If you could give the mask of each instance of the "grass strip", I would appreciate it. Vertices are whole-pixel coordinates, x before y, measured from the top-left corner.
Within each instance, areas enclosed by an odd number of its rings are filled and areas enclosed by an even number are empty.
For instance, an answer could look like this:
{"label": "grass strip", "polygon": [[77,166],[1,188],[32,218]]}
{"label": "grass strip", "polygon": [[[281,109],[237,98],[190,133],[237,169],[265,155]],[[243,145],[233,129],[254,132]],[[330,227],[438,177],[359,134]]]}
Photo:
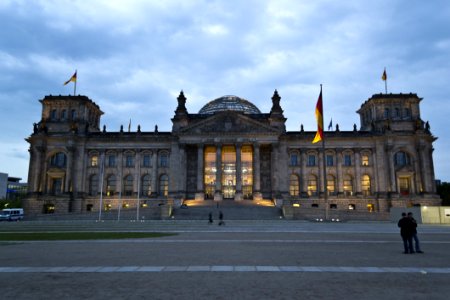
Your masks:
{"label": "grass strip", "polygon": [[20,232],[14,233],[0,233],[0,241],[33,241],[56,240],[91,240],[114,239],[128,239],[151,238],[156,238],[175,235],[177,234],[173,233],[167,233],[145,232]]}

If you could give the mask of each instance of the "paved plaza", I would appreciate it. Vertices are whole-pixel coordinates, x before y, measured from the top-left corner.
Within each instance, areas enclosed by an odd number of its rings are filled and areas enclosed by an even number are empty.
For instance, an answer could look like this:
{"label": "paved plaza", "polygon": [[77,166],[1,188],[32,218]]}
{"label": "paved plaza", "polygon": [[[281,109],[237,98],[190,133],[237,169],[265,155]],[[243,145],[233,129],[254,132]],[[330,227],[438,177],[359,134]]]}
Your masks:
{"label": "paved plaza", "polygon": [[268,222],[248,221],[228,221],[225,226],[209,225],[202,221],[104,222],[36,222],[0,223],[0,232],[25,231],[142,231],[174,232],[178,235],[149,239],[72,241],[0,242],[0,274],[2,298],[27,299],[281,299],[335,299],[339,298],[366,299],[448,299],[450,294],[450,226],[419,225],[419,234],[425,254],[404,255],[398,229],[394,223],[316,223],[280,220]]}

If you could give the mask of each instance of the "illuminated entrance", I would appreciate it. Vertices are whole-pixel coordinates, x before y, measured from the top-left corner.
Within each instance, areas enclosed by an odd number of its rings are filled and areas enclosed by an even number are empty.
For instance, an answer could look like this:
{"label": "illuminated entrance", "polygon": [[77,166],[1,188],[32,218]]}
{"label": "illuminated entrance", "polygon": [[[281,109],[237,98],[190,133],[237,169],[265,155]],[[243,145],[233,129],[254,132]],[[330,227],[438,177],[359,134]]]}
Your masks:
{"label": "illuminated entrance", "polygon": [[243,146],[225,145],[221,147],[211,146],[204,147],[204,187],[205,199],[213,199],[219,193],[222,199],[251,199],[253,190],[253,150],[251,146]]}
{"label": "illuminated entrance", "polygon": [[224,146],[222,149],[222,188],[223,198],[230,199],[234,198],[236,191],[236,151],[234,146]]}

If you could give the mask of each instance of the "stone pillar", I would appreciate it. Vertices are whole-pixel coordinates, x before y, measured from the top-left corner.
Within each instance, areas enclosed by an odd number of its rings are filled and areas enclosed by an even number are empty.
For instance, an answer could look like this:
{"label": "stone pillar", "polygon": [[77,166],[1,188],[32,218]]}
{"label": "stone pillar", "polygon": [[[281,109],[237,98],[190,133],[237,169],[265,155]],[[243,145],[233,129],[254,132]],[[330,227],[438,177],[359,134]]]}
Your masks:
{"label": "stone pillar", "polygon": [[336,165],[337,185],[337,191],[338,195],[342,195],[344,191],[343,188],[343,181],[344,175],[342,172],[342,149],[336,149]]}
{"label": "stone pillar", "polygon": [[151,178],[151,182],[152,190],[151,197],[157,197],[158,193],[157,184],[158,180],[158,153],[156,149],[152,151],[152,163]]}
{"label": "stone pillar", "polygon": [[195,200],[199,200],[203,201],[204,199],[204,146],[205,145],[199,144],[197,148],[198,149],[197,166],[197,191],[195,196]]}
{"label": "stone pillar", "polygon": [[[320,149],[318,155],[318,166],[319,186],[318,193],[320,198],[321,193],[324,196],[326,186],[326,176],[329,174],[324,174],[323,165],[324,167],[323,163],[325,158],[325,154],[323,150],[324,149]],[[325,175],[325,179],[324,177]]]}
{"label": "stone pillar", "polygon": [[242,145],[240,144],[236,144],[236,149],[235,147],[236,153],[236,186],[235,201],[242,201],[243,199],[242,186],[242,168],[241,155],[241,151]]}
{"label": "stone pillar", "polygon": [[217,143],[216,148],[216,171],[217,169],[216,178],[216,184],[214,197],[214,201],[221,201],[223,200],[222,187],[222,145]]}
{"label": "stone pillar", "polygon": [[[117,163],[118,174],[117,178],[118,184],[116,181],[116,191],[114,192],[118,192],[120,200],[122,196],[122,188],[123,168],[123,150],[119,150],[118,152]],[[104,189],[103,189],[106,193],[106,186],[107,188],[106,182],[107,178],[105,173],[104,182],[101,184],[104,184]]]}
{"label": "stone pillar", "polygon": [[262,196],[260,184],[261,184],[260,171],[260,146],[258,143],[254,143],[253,148],[253,152],[254,158],[253,156],[253,161],[254,167],[253,165],[254,172],[253,177],[254,175],[253,195],[253,199],[254,201],[258,201],[262,200]]}
{"label": "stone pillar", "polygon": [[354,180],[357,182],[355,184],[356,188],[356,194],[361,194],[361,160],[360,149],[355,149],[355,176]]}
{"label": "stone pillar", "polygon": [[140,172],[141,158],[141,154],[139,149],[136,149],[135,152],[135,161],[133,178],[135,178],[134,182],[133,183],[133,193],[136,197],[140,197],[137,195],[141,192],[139,190],[140,188],[140,183],[141,177]]}
{"label": "stone pillar", "polygon": [[391,192],[398,193],[396,186],[395,170],[394,157],[394,156],[392,152],[392,146],[387,146],[386,149],[386,156],[388,175],[388,183],[389,191]]}
{"label": "stone pillar", "polygon": [[307,192],[307,188],[308,176],[306,168],[307,160],[307,155],[306,150],[301,150],[301,155],[300,153],[301,161],[301,177],[300,181],[301,187],[301,194],[306,196]]}

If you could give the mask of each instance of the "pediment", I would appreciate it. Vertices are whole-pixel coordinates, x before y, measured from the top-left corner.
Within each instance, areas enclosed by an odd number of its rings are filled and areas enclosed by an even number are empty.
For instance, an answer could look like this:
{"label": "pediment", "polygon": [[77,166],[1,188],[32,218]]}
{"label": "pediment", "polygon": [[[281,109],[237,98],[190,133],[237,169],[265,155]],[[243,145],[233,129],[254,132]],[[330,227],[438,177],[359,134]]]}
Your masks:
{"label": "pediment", "polygon": [[219,113],[199,122],[186,127],[180,131],[184,134],[209,134],[214,133],[227,134],[258,133],[277,133],[278,131],[274,128],[268,125],[253,119],[240,113],[230,112],[222,112],[224,113]]}

